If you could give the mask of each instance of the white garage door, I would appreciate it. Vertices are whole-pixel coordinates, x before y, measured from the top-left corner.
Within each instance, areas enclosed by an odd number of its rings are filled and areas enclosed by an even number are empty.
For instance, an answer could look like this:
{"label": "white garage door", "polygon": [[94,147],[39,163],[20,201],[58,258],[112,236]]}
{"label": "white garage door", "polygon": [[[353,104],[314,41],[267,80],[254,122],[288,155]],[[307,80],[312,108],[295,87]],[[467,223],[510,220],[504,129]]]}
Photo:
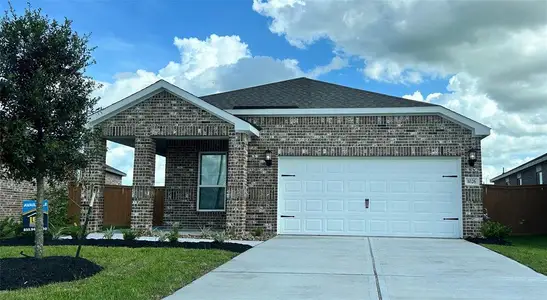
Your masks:
{"label": "white garage door", "polygon": [[368,158],[346,157],[280,157],[278,175],[278,234],[335,235],[391,236],[418,237],[437,237],[458,238],[462,236],[462,208],[460,162],[459,158]]}

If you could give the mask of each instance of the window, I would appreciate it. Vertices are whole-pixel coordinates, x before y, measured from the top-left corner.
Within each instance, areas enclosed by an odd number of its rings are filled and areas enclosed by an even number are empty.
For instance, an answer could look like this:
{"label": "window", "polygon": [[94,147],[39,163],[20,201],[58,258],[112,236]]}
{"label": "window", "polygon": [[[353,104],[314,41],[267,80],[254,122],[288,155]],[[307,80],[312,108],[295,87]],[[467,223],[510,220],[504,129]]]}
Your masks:
{"label": "window", "polygon": [[520,172],[518,175],[517,173],[517,183],[518,185],[522,185],[522,180]]}
{"label": "window", "polygon": [[226,193],[227,159],[226,153],[205,153],[200,153],[199,166],[198,203],[198,211],[223,211],[225,208]]}
{"label": "window", "polygon": [[508,185],[509,187],[510,183],[510,179],[508,178],[505,179],[506,185]]}
{"label": "window", "polygon": [[537,181],[537,183],[541,185],[542,184],[544,184],[543,178],[543,174],[542,171],[540,171],[536,173]]}

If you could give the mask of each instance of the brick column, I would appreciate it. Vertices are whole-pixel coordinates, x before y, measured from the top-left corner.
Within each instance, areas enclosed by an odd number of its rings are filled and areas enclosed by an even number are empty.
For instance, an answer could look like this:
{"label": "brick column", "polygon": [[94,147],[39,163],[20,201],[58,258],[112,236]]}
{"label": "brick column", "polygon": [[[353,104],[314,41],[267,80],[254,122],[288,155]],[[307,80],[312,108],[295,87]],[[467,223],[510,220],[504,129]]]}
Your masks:
{"label": "brick column", "polygon": [[105,178],[106,150],[106,139],[101,139],[98,141],[90,144],[86,147],[85,151],[90,154],[90,160],[87,167],[82,174],[83,183],[85,188],[82,188],[81,198],[80,222],[83,223],[88,210],[88,205],[91,199],[91,191],[98,187],[98,191],[95,198],[92,214],[89,220],[87,230],[90,231],[97,231],[101,229],[103,222],[104,199],[103,194]]}
{"label": "brick column", "polygon": [[468,149],[476,149],[477,153],[477,160],[473,167],[469,166],[468,161],[467,152],[462,157],[462,182],[463,220],[463,230],[464,237],[475,236],[480,235],[480,228],[482,224],[483,216],[482,186],[465,186],[464,181],[466,177],[479,177],[481,183],[482,181],[482,166],[481,143],[480,138],[474,138],[472,142],[468,145]]}
{"label": "brick column", "polygon": [[246,204],[248,197],[247,174],[248,146],[249,138],[247,134],[241,133],[230,134],[229,141],[228,163],[227,184],[226,224],[227,230],[239,234],[245,232],[246,216]]}
{"label": "brick column", "polygon": [[135,137],[134,165],[133,178],[132,200],[131,221],[131,228],[136,229],[142,229],[149,230],[152,228],[153,216],[154,194],[155,172],[155,161],[156,145],[154,139],[150,137]]}

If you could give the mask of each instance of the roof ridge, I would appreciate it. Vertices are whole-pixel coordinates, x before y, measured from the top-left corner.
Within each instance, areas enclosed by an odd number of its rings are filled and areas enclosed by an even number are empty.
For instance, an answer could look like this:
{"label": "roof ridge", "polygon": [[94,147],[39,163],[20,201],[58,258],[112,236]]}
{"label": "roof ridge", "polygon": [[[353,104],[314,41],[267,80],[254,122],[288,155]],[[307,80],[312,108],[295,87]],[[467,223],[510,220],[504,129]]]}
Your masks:
{"label": "roof ridge", "polygon": [[238,89],[232,90],[216,93],[199,96],[199,98],[213,96],[215,96],[229,93],[242,91],[255,88],[269,86],[287,82],[292,81],[307,79],[309,80],[309,78],[305,77],[296,77],[298,78],[293,78],[280,81],[272,82],[269,83],[256,85]]}

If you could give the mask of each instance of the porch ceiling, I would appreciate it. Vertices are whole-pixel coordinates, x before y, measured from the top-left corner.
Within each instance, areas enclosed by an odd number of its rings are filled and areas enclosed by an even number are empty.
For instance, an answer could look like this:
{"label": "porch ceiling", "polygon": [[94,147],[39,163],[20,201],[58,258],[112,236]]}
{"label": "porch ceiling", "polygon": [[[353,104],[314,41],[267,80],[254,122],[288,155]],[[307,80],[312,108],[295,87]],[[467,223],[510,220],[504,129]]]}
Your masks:
{"label": "porch ceiling", "polygon": [[[168,141],[181,140],[219,140],[228,139],[228,137],[218,136],[220,137],[209,137],[211,136],[205,137],[189,136],[187,137],[154,137],[156,144],[156,155],[164,156],[165,158],[166,154]],[[108,137],[107,140],[120,144],[134,148],[135,146],[135,137]]]}

